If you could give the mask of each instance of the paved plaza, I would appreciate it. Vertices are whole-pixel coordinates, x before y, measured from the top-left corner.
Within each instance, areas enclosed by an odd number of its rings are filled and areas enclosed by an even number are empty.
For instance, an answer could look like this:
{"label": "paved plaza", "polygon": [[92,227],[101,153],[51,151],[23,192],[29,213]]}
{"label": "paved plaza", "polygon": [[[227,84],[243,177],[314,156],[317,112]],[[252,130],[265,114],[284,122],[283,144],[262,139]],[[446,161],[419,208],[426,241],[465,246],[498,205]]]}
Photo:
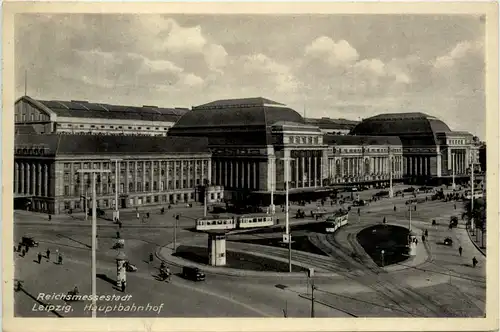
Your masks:
{"label": "paved plaza", "polygon": [[[458,228],[448,230],[450,216],[461,214],[462,204],[450,202],[433,201],[417,204],[417,210],[412,212],[412,230],[419,236],[426,228],[429,233],[427,242],[418,244],[417,256],[401,263],[382,268],[360,263],[348,255],[354,251],[364,254],[348,240],[364,227],[382,222],[385,216],[387,223],[408,227],[408,208],[405,204],[406,198],[383,199],[360,208],[360,214],[355,207],[350,211],[349,224],[334,234],[315,238],[327,250],[332,245],[330,257],[295,251],[291,252],[294,264],[316,268],[315,316],[320,317],[414,317],[422,316],[441,317],[480,317],[484,315],[486,288],[485,269],[486,259],[471,242],[461,221]],[[206,235],[191,232],[195,219],[203,214],[202,206],[185,207],[177,206],[160,214],[160,208],[140,210],[140,214],[150,212],[150,219],[137,219],[135,210],[121,212],[122,230],[108,220],[98,219],[97,290],[99,295],[132,295],[128,300],[98,301],[99,317],[124,316],[119,312],[129,310],[129,316],[187,317],[282,317],[285,310],[288,317],[310,317],[310,285],[305,273],[273,273],[201,266],[207,275],[207,281],[197,283],[186,280],[179,276],[182,266],[196,264],[172,255],[175,214],[180,215],[176,237],[177,243],[206,246]],[[90,220],[85,221],[84,215],[61,215],[49,221],[47,215],[15,211],[14,237],[16,241],[23,235],[33,236],[41,245],[37,248],[31,248],[25,257],[15,254],[15,278],[23,281],[23,291],[15,293],[15,315],[33,317],[79,317],[92,315],[87,302],[66,303],[61,300],[40,300],[40,294],[66,293],[77,286],[81,294],[91,294],[90,257]],[[127,272],[127,287],[123,293],[115,286],[117,250],[111,248],[118,230],[126,242],[124,252],[129,260],[138,267],[138,272]],[[228,251],[241,251],[286,262],[288,253],[285,249],[228,241]],[[169,284],[156,280],[161,259],[166,261],[175,275]],[[298,208],[308,211],[316,209],[316,202],[305,206],[291,206],[291,223],[299,221],[292,217]],[[42,258],[40,264],[36,263],[38,250],[44,255],[47,248],[52,251],[51,259]],[[63,265],[55,264],[55,250],[63,254]],[[455,240],[452,247],[441,245],[442,241],[449,236]],[[48,311],[40,308],[51,303],[60,310]],[[470,265],[473,256],[480,262],[475,269]],[[457,251],[460,245],[464,249],[461,257]],[[362,192],[360,196],[372,196],[371,192]],[[430,225],[432,218],[439,223],[435,226]],[[155,256],[153,262],[148,261],[151,253]],[[313,218],[299,222],[314,222]],[[332,236],[332,243],[326,240],[328,236]]]}

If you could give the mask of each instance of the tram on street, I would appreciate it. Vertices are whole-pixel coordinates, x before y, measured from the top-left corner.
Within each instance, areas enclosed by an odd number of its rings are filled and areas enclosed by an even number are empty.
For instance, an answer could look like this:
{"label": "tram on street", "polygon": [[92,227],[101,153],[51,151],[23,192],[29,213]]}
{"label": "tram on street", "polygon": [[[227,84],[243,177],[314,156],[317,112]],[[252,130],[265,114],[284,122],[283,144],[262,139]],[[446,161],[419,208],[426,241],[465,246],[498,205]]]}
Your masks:
{"label": "tram on street", "polygon": [[[483,196],[483,191],[481,190],[474,190],[473,198],[475,199],[482,198]],[[471,191],[469,190],[465,192],[465,199],[470,200],[472,198]]]}
{"label": "tram on street", "polygon": [[340,210],[328,216],[325,221],[325,231],[328,233],[333,233],[341,227],[347,224],[348,224],[348,211],[346,211]]}
{"label": "tram on street", "polygon": [[197,219],[195,227],[197,231],[217,230],[221,230],[244,229],[254,228],[269,227],[274,225],[274,216],[262,213],[261,213],[259,214],[248,214],[240,216],[235,216],[231,217],[227,216],[222,217],[220,216],[214,216],[201,218]]}

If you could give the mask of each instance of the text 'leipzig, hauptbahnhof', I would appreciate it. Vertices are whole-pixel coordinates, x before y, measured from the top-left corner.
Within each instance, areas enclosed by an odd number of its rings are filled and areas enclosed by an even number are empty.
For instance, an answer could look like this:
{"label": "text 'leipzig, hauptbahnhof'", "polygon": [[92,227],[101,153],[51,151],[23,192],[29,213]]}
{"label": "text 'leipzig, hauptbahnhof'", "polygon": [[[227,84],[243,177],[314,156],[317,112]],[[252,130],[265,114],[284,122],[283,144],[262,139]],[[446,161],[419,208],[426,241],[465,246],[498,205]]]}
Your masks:
{"label": "text 'leipzig, hauptbahnhof'", "polygon": [[81,101],[45,101],[23,96],[15,104],[14,194],[16,207],[55,214],[81,210],[91,188],[89,173],[79,171],[87,169],[104,169],[110,171],[97,176],[96,189],[98,208],[111,210],[115,203],[115,188],[118,187],[118,206],[124,208],[197,202],[206,190],[208,202],[238,202],[268,204],[272,190],[277,204],[283,199],[287,177],[290,200],[317,198],[341,187],[362,185],[368,187],[386,185],[389,181],[426,184],[450,183],[453,176],[457,182],[468,180],[468,169],[471,162],[478,163],[478,148],[469,132],[452,131],[442,120],[424,113],[402,113],[380,114],[360,121],[328,121],[324,119],[306,119],[299,113],[283,104],[263,98],[252,98],[214,101],[191,109],[173,108],[121,106]]}

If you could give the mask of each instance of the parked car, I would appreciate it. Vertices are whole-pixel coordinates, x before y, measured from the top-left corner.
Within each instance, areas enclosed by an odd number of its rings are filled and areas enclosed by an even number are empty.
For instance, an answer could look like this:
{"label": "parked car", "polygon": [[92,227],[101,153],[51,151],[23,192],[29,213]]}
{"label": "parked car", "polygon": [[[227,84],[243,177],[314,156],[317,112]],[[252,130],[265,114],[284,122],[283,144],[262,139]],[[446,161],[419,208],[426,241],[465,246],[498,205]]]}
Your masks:
{"label": "parked car", "polygon": [[204,281],[205,279],[205,275],[200,269],[195,267],[191,267],[185,266],[182,271],[182,276],[187,279],[189,279],[195,281]]}
{"label": "parked car", "polygon": [[452,216],[450,219],[450,227],[457,227],[458,225],[458,217],[456,216]]}
{"label": "parked car", "polygon": [[31,237],[23,236],[21,240],[21,244],[28,247],[38,247],[39,243],[36,241]]}
{"label": "parked car", "polygon": [[452,246],[453,244],[453,240],[449,237],[447,237],[443,242],[444,244],[448,246]]}
{"label": "parked car", "polygon": [[138,267],[133,264],[127,261],[125,264],[125,268],[127,272],[136,272]]}

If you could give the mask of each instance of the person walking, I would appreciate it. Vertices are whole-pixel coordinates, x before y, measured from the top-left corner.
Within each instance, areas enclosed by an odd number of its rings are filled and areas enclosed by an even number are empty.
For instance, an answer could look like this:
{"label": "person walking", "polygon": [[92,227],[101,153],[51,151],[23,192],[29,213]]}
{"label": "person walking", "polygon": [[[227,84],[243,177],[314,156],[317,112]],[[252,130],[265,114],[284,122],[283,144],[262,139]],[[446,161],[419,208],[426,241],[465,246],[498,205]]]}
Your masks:
{"label": "person walking", "polygon": [[63,258],[61,254],[59,252],[58,255],[58,263],[59,265],[63,265]]}
{"label": "person walking", "polygon": [[456,210],[456,204],[454,204],[454,210]]}
{"label": "person walking", "polygon": [[474,268],[475,268],[478,262],[476,258],[477,257],[473,257],[472,262]]}
{"label": "person walking", "polygon": [[51,221],[52,217],[50,213],[48,216],[48,220]]}
{"label": "person walking", "polygon": [[428,237],[428,230],[426,229],[424,233],[425,236]]}
{"label": "person walking", "polygon": [[126,285],[124,280],[121,280],[121,292],[125,292]]}
{"label": "person walking", "polygon": [[386,217],[383,218],[383,222],[385,225],[386,221]]}
{"label": "person walking", "polygon": [[149,262],[152,263],[154,259],[154,257],[153,253],[150,253],[149,258]]}
{"label": "person walking", "polygon": [[459,251],[459,255],[462,256],[463,248],[460,246],[458,250]]}
{"label": "person walking", "polygon": [[41,264],[41,260],[42,256],[41,252],[38,252],[37,256],[38,260],[38,264]]}
{"label": "person walking", "polygon": [[50,252],[51,254],[50,249],[47,249],[46,252],[46,256],[49,261],[50,259]]}
{"label": "person walking", "polygon": [[395,213],[396,211],[396,207],[395,205],[393,209],[394,211]]}

